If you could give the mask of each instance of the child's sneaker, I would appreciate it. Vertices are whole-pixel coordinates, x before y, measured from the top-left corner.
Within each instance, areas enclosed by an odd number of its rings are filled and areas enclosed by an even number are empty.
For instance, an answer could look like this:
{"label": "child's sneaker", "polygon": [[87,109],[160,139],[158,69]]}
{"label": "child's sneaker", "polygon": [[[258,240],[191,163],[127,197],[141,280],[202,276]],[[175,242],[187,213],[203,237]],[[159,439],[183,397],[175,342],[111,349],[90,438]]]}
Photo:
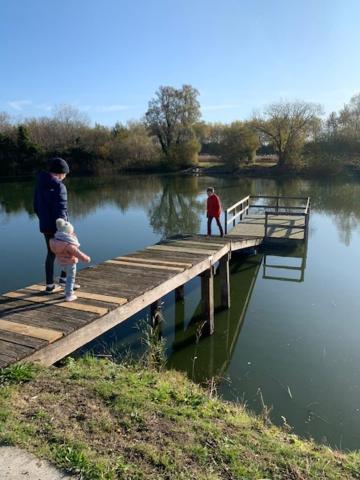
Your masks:
{"label": "child's sneaker", "polygon": [[[60,277],[59,280],[59,284],[61,287],[65,287],[66,283],[66,278],[64,278]],[[75,290],[76,290],[80,288],[80,285],[76,283],[75,283],[73,287],[74,289]]]}
{"label": "child's sneaker", "polygon": [[75,294],[71,294],[71,295],[65,297],[65,299],[68,303],[69,302],[73,301],[77,299],[77,296]]}

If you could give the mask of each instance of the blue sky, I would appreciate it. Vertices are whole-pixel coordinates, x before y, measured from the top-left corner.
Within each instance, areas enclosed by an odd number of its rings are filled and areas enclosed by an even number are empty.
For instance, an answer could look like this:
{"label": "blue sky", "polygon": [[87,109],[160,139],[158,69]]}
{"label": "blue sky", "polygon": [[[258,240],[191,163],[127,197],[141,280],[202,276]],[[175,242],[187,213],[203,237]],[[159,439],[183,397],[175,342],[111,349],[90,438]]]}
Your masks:
{"label": "blue sky", "polygon": [[160,85],[180,86],[186,82],[199,90],[204,120],[226,122],[249,117],[253,111],[281,98],[291,100],[300,99],[322,103],[326,112],[337,110],[355,94],[360,92],[359,30],[360,4],[357,0],[118,0],[0,0],[0,111],[4,110],[18,118],[49,115],[56,104],[72,104],[88,114],[92,121],[110,125],[116,122],[140,118],[146,110],[148,102]]}

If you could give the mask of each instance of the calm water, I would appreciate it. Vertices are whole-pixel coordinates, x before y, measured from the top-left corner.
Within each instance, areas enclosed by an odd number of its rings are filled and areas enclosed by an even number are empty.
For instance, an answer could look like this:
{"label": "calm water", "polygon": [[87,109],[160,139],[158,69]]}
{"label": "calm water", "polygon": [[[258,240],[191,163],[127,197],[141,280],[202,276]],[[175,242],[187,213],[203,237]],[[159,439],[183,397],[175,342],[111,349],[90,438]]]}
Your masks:
{"label": "calm water", "polygon": [[[195,280],[186,285],[185,302],[175,305],[172,294],[165,297],[163,334],[165,338],[170,366],[184,370],[197,381],[204,381],[214,376],[220,379],[219,391],[225,399],[245,401],[251,409],[260,412],[260,390],[266,404],[273,407],[272,420],[280,425],[285,420],[297,433],[345,449],[360,449],[360,290],[359,286],[360,248],[360,183],[342,180],[323,182],[296,180],[277,181],[260,179],[143,176],[106,179],[68,179],[70,214],[85,252],[90,254],[94,263],[142,248],[168,235],[183,232],[205,232],[204,191],[209,184],[215,186],[226,207],[246,194],[309,195],[313,198],[308,247],[292,251],[269,251],[250,256],[239,256],[233,259],[231,267],[232,307],[229,311],[218,311],[215,318],[216,333],[212,338],[196,341],[200,308],[200,283]],[[37,229],[37,221],[31,211],[33,182],[0,183],[0,293],[42,280],[43,272],[44,243]],[[135,352],[140,346],[136,322],[147,315],[144,311],[91,345],[98,353],[111,347],[124,350],[130,345]],[[288,269],[275,268],[270,265],[293,267]]]}

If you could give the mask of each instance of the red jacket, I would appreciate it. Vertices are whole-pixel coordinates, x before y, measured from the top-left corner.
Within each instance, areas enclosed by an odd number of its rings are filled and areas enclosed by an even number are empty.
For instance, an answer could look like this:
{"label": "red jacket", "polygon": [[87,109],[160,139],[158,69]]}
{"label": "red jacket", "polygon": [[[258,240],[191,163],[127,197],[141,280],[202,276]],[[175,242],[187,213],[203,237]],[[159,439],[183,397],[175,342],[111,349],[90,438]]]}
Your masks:
{"label": "red jacket", "polygon": [[207,215],[208,217],[212,217],[219,218],[221,214],[221,203],[219,197],[214,193],[208,197],[207,202]]}

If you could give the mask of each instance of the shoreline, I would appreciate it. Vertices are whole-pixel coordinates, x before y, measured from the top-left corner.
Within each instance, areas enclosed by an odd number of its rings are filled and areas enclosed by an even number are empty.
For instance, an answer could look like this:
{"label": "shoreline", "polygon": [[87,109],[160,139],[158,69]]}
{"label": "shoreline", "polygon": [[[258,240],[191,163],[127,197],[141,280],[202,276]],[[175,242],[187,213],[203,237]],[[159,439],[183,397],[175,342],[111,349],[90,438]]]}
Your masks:
{"label": "shoreline", "polygon": [[345,453],[296,436],[285,422],[283,428],[276,427],[269,421],[269,410],[265,407],[262,415],[256,416],[241,405],[224,401],[216,395],[213,386],[207,390],[195,384],[180,372],[165,369],[148,362],[115,364],[109,360],[86,356],[77,360],[68,358],[61,367],[40,368],[27,364],[0,371],[0,444],[17,446],[87,480],[144,479],[185,479],[212,480],[245,478],[302,479],[322,480],[340,478],[344,480],[360,480],[360,451]]}

